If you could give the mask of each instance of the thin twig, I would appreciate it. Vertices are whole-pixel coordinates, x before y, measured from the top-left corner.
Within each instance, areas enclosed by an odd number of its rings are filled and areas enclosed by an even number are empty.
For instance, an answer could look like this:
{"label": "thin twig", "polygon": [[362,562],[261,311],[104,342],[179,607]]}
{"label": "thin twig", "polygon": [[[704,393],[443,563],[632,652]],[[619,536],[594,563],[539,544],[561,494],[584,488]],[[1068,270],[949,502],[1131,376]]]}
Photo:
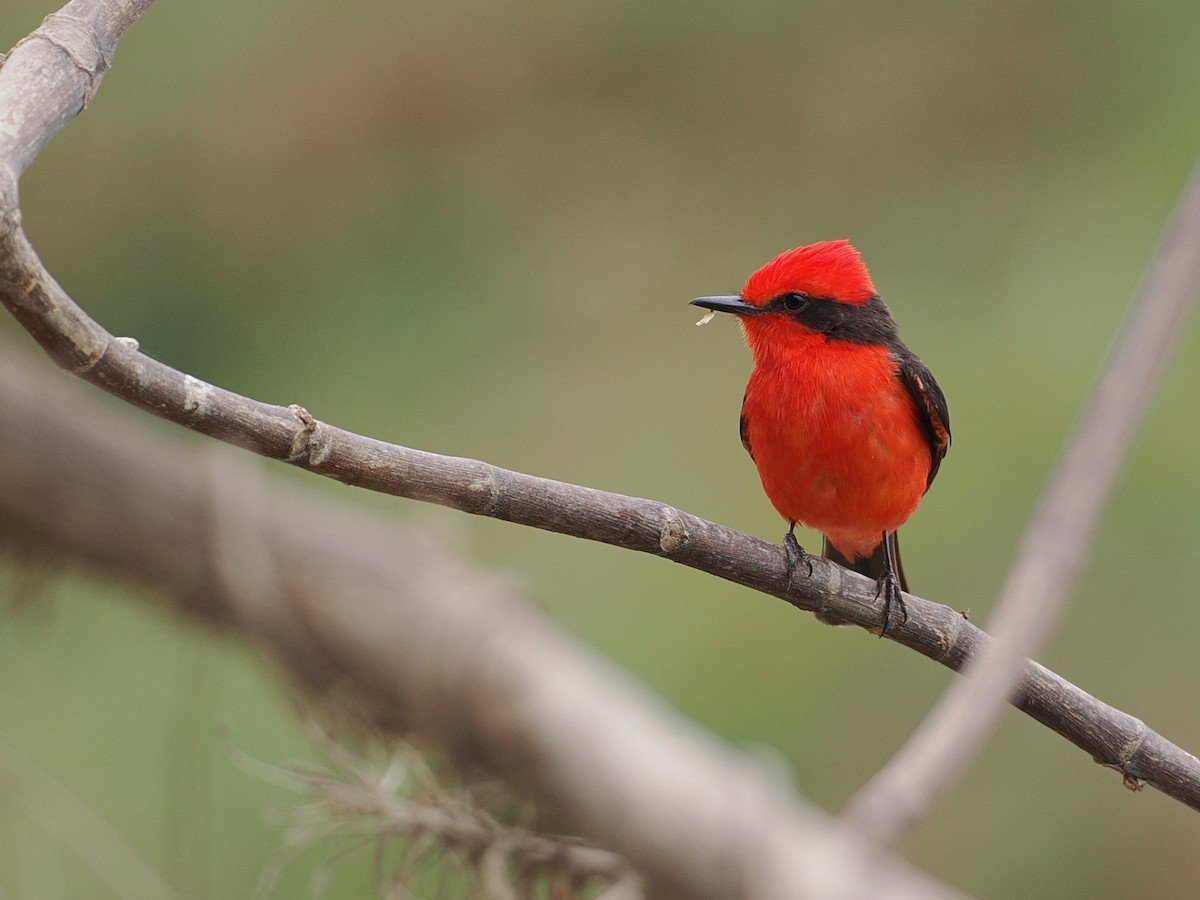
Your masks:
{"label": "thin twig", "polygon": [[892,845],[911,833],[959,779],[997,725],[1006,701],[1018,687],[1030,657],[1038,653],[1058,620],[1088,552],[1102,510],[1168,359],[1200,292],[1200,165],[1198,161],[1108,358],[1085,405],[1083,413],[1025,533],[990,621],[995,639],[966,669],[964,679],[952,684],[918,730],[847,806],[842,821],[884,845]]}
{"label": "thin twig", "polygon": [[[464,867],[487,874],[481,863],[489,852],[494,854],[502,872],[529,875],[538,879],[561,874],[580,884],[594,882],[625,883],[637,880],[637,874],[619,855],[570,836],[542,833],[521,826],[502,823],[474,804],[468,791],[444,786],[413,747],[401,741],[392,745],[392,755],[386,767],[375,766],[356,756],[311,720],[306,728],[311,740],[329,756],[329,768],[308,763],[279,766],[263,762],[228,745],[226,751],[233,763],[249,775],[298,794],[312,801],[285,814],[294,834],[281,858],[331,836],[404,837],[416,841],[427,835],[437,839],[431,846],[457,851]],[[398,865],[397,873],[408,867]]]}

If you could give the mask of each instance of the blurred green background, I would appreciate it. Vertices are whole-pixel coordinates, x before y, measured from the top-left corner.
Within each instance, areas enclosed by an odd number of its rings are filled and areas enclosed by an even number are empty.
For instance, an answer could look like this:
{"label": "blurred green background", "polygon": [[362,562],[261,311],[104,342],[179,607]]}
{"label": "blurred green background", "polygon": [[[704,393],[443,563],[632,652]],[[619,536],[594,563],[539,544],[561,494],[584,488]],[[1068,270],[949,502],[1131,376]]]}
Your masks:
{"label": "blurred green background", "polygon": [[[26,227],[52,273],[103,325],[177,368],[267,402],[302,403],[318,417],[386,440],[671,503],[774,541],[784,531],[736,437],[736,417],[750,360],[732,321],[697,330],[690,297],[737,290],[749,272],[783,249],[822,238],[852,237],[912,346],[934,370],[950,401],[955,441],[935,487],[904,533],[905,562],[916,592],[985,619],[1025,520],[1200,147],[1200,4],[1166,3],[793,4],[311,3],[159,3],[127,35],[90,111],[53,141],[21,182]],[[246,896],[281,833],[263,814],[290,797],[237,771],[219,749],[218,726],[245,752],[270,762],[313,755],[278,676],[242,646],[182,627],[120,585],[67,572],[0,628],[0,737],[96,809],[189,898]],[[343,488],[276,467],[277,476],[444,529],[482,564],[517,576],[549,614],[729,740],[782,755],[806,796],[834,811],[895,751],[953,676],[921,657],[858,631],[828,629],[778,602],[657,559]],[[1200,518],[1200,426],[1196,411],[1200,342],[1189,328],[1113,501],[1074,603],[1042,661],[1191,750],[1200,749],[1200,610],[1194,585]],[[1151,790],[1136,796],[1065,741],[1014,712],[968,778],[905,852],[933,875],[980,897],[1140,897],[1190,894],[1200,880],[1197,815]],[[99,883],[9,805],[0,808],[0,889],[6,897],[96,896]],[[0,44],[7,47],[34,28],[54,4],[5,0]],[[276,896],[301,896],[323,855],[315,851],[286,867]],[[337,874],[330,896],[361,896],[370,881],[364,865]],[[5,320],[5,343],[31,343]]]}

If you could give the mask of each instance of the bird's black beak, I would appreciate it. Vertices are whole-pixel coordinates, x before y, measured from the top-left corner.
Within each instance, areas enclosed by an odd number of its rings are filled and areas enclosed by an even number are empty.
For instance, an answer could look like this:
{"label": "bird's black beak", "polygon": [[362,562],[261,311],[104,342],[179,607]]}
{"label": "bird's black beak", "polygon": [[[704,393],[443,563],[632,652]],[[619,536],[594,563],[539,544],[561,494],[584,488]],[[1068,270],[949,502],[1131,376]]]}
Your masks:
{"label": "bird's black beak", "polygon": [[711,296],[697,298],[690,301],[690,305],[720,312],[728,312],[743,316],[750,315],[756,315],[760,312],[759,308],[744,301],[740,296]]}

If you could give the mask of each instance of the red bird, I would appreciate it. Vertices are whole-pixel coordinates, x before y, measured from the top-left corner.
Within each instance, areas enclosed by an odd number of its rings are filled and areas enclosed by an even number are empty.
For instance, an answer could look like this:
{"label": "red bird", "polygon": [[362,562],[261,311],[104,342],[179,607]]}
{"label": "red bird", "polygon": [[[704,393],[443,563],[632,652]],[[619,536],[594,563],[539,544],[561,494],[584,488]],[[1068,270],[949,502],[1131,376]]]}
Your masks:
{"label": "red bird", "polygon": [[756,465],[767,497],[790,526],[784,539],[791,574],[808,556],[793,535],[797,523],[819,530],[824,535],[823,556],[874,579],[884,600],[883,633],[887,633],[894,604],[907,619],[901,591],[907,589],[895,532],[910,517],[934,479],[951,440],[947,403],[929,369],[899,338],[896,323],[875,288],[857,250],[846,239],[812,244],[785,252],[750,276],[739,296],[697,298],[692,305],[737,315],[754,359],[740,417],[740,439]]}

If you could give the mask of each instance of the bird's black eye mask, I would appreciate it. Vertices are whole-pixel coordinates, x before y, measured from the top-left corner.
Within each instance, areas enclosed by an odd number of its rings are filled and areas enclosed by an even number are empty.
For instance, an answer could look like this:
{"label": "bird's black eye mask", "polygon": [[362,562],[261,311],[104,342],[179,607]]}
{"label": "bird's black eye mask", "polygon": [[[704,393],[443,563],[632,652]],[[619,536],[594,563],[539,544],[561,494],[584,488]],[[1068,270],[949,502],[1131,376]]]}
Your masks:
{"label": "bird's black eye mask", "polygon": [[814,297],[798,292],[789,292],[776,297],[759,309],[763,312],[774,312],[786,315],[813,331],[824,334],[831,339],[866,344],[881,344],[889,347],[898,340],[897,329],[889,309],[878,295],[872,296],[866,303],[856,304],[841,302],[832,299]]}

